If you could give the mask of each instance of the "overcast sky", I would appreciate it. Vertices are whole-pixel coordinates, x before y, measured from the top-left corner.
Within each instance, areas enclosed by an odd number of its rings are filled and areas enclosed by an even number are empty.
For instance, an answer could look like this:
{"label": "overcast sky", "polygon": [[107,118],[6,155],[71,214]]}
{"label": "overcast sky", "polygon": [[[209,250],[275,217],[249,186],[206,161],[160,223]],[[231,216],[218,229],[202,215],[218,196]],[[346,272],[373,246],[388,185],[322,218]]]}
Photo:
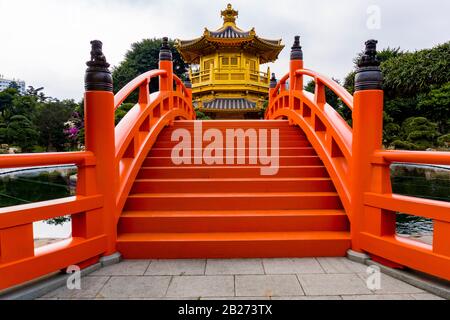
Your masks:
{"label": "overcast sky", "polygon": [[[61,99],[70,98],[78,100],[82,97],[85,62],[89,59],[90,39],[103,40],[105,56],[112,65],[119,64],[132,43],[147,38],[167,36],[171,38],[189,39],[201,36],[204,28],[216,29],[222,25],[220,10],[225,9],[228,0],[40,0],[0,0],[0,74],[8,78],[19,78],[36,87],[44,86],[47,94]],[[232,5],[239,11],[238,26],[246,30],[255,27],[259,36],[276,39],[281,38],[286,46],[278,61],[270,66],[278,75],[288,71],[289,53],[295,34],[302,35],[305,66],[341,80],[352,67],[352,59],[363,47],[364,41],[370,38],[379,39],[379,47],[400,47],[407,50],[427,48],[450,40],[450,0],[316,0],[233,0]],[[381,21],[377,19],[379,7]]]}

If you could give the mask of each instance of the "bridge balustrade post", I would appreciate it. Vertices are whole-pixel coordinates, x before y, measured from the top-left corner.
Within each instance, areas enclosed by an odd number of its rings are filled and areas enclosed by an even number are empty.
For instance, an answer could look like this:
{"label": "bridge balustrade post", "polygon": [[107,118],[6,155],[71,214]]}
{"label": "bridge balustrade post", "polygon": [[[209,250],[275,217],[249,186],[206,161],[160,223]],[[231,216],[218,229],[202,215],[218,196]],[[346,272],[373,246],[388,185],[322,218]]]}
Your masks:
{"label": "bridge balustrade post", "polygon": [[192,85],[189,75],[184,82],[184,83],[186,90],[187,99],[192,107],[193,104],[192,99]]}
{"label": "bridge balustrade post", "polygon": [[275,98],[276,93],[275,90],[276,87],[278,83],[275,73],[272,73],[272,75],[270,79],[269,92],[269,99],[267,109],[269,109],[269,112],[271,112],[270,109]]}
{"label": "bridge balustrade post", "polygon": [[[86,70],[84,103],[85,111],[85,140],[86,150],[93,152],[96,158],[96,186],[99,193],[103,195],[104,199],[104,205],[101,211],[102,220],[97,222],[101,226],[97,226],[98,229],[102,229],[107,236],[107,242],[106,255],[110,255],[116,252],[117,227],[116,222],[115,190],[118,177],[118,172],[116,172],[115,155],[115,115],[114,104],[113,83],[112,76],[108,68],[110,66],[107,62],[102,50],[102,42],[95,40],[91,42],[92,49],[91,52],[91,60],[87,62],[88,69]],[[82,232],[80,230],[73,230],[74,234]],[[95,181],[86,181],[86,183],[95,183]]]}
{"label": "bridge balustrade post", "polygon": [[[353,133],[352,156],[350,164],[351,186],[351,203],[352,201],[351,224],[352,248],[356,251],[361,251],[360,233],[364,231],[367,211],[365,213],[364,202],[364,193],[372,189],[382,187],[372,185],[380,182],[380,179],[373,179],[374,171],[371,163],[375,150],[379,150],[382,146],[383,112],[383,104],[382,75],[380,67],[380,62],[377,57],[376,46],[377,40],[370,40],[365,43],[365,52],[358,63],[358,68],[355,80],[355,85],[353,119]],[[377,213],[381,227],[383,215],[380,208]],[[369,218],[372,220],[373,216]]]}
{"label": "bridge balustrade post", "polygon": [[[164,70],[167,72],[166,76],[160,76],[159,90],[162,92],[166,91],[173,92],[174,86],[173,81],[174,83],[173,70],[173,60],[172,53],[170,49],[167,37],[164,37],[160,51],[159,58],[159,69]],[[170,110],[173,106],[173,97],[171,93],[170,102]]]}
{"label": "bridge balustrade post", "polygon": [[[290,62],[290,92],[297,90],[303,91],[303,75],[296,76],[296,71],[304,68],[303,59],[303,53],[302,48],[300,45],[300,36],[295,36],[295,40],[293,45],[291,49]],[[293,106],[293,101],[290,101],[290,105]],[[292,100],[292,93],[291,98]]]}

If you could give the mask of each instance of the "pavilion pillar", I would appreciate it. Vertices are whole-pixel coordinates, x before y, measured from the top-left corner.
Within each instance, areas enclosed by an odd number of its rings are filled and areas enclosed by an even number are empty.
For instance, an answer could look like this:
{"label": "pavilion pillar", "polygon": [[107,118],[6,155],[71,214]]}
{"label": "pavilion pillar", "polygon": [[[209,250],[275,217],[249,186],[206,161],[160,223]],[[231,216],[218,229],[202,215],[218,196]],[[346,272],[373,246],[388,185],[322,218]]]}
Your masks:
{"label": "pavilion pillar", "polygon": [[[350,188],[351,196],[351,227],[352,249],[361,252],[361,246],[360,235],[365,227],[364,223],[370,217],[366,217],[367,212],[364,205],[364,193],[384,186],[373,186],[373,183],[379,180],[373,178],[374,172],[372,164],[372,160],[375,150],[379,150],[382,146],[383,112],[383,98],[382,81],[383,79],[380,67],[380,62],[377,57],[376,46],[377,40],[370,40],[365,43],[365,52],[358,63],[358,67],[355,80],[355,85],[353,119],[353,132],[352,155],[350,163],[350,178],[351,184]],[[380,208],[379,213],[381,218],[382,213]]]}

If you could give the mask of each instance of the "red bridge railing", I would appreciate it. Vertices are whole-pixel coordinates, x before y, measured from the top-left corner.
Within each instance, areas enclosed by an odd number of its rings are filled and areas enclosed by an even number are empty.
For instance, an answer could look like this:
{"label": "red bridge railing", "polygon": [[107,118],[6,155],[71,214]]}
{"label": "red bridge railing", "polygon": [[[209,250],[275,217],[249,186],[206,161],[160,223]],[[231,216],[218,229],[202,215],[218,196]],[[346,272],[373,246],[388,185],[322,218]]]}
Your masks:
{"label": "red bridge railing", "polygon": [[[117,221],[138,171],[161,130],[176,119],[195,119],[195,113],[192,106],[192,93],[173,72],[172,57],[165,38],[160,55],[160,69],[145,73],[133,80],[114,96],[112,89],[112,78],[102,52],[102,44],[98,41],[93,41],[92,57],[86,74],[85,119],[86,152],[6,155],[0,156],[0,168],[12,168],[46,166],[65,164],[75,164],[78,168],[78,179],[75,197],[61,199],[0,209],[0,291],[66,268],[75,264],[82,268],[97,262],[100,257],[115,254]],[[70,239],[35,249],[33,235],[33,222],[71,215],[72,235]],[[137,103],[115,127],[115,112],[134,90],[139,90],[139,98]],[[150,93],[149,85],[152,78],[159,78],[159,92]]]}
{"label": "red bridge railing", "polygon": [[[333,181],[351,223],[352,246],[354,250],[368,253],[376,260],[398,267],[407,267],[450,280],[450,202],[445,202],[393,194],[390,176],[390,165],[395,162],[437,164],[450,165],[450,152],[420,152],[388,150],[382,150],[383,105],[382,76],[376,56],[376,41],[371,40],[366,43],[366,52],[359,64],[355,85],[356,91],[353,97],[336,82],[313,71],[303,68],[303,54],[297,36],[291,55],[290,71],[277,82],[273,74],[269,96],[269,104],[265,115],[266,119],[288,118],[291,123],[300,126],[324,163]],[[429,245],[396,236],[396,212],[428,218],[434,221],[433,245]],[[352,112],[352,128],[326,100],[326,88],[332,90]],[[315,82],[315,94],[303,90],[304,76],[312,77]]]}

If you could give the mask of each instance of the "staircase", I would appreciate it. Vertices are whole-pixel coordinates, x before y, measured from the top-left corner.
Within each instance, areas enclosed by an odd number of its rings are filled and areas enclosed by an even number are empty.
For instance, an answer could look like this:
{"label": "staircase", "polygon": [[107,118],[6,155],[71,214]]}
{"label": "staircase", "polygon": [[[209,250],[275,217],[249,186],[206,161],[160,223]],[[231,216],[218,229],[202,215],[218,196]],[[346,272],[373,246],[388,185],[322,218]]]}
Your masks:
{"label": "staircase", "polygon": [[344,256],[350,247],[349,223],[332,182],[323,164],[300,129],[289,125],[287,121],[225,121],[203,122],[203,129],[218,128],[223,132],[228,128],[280,129],[280,169],[276,176],[260,176],[260,165],[238,165],[202,166],[188,165],[176,166],[171,159],[172,147],[179,143],[170,141],[174,129],[185,128],[193,134],[194,121],[175,121],[174,126],[167,128],[161,133],[143,165],[133,187],[118,225],[118,249],[126,259],[173,258],[226,258]]}

